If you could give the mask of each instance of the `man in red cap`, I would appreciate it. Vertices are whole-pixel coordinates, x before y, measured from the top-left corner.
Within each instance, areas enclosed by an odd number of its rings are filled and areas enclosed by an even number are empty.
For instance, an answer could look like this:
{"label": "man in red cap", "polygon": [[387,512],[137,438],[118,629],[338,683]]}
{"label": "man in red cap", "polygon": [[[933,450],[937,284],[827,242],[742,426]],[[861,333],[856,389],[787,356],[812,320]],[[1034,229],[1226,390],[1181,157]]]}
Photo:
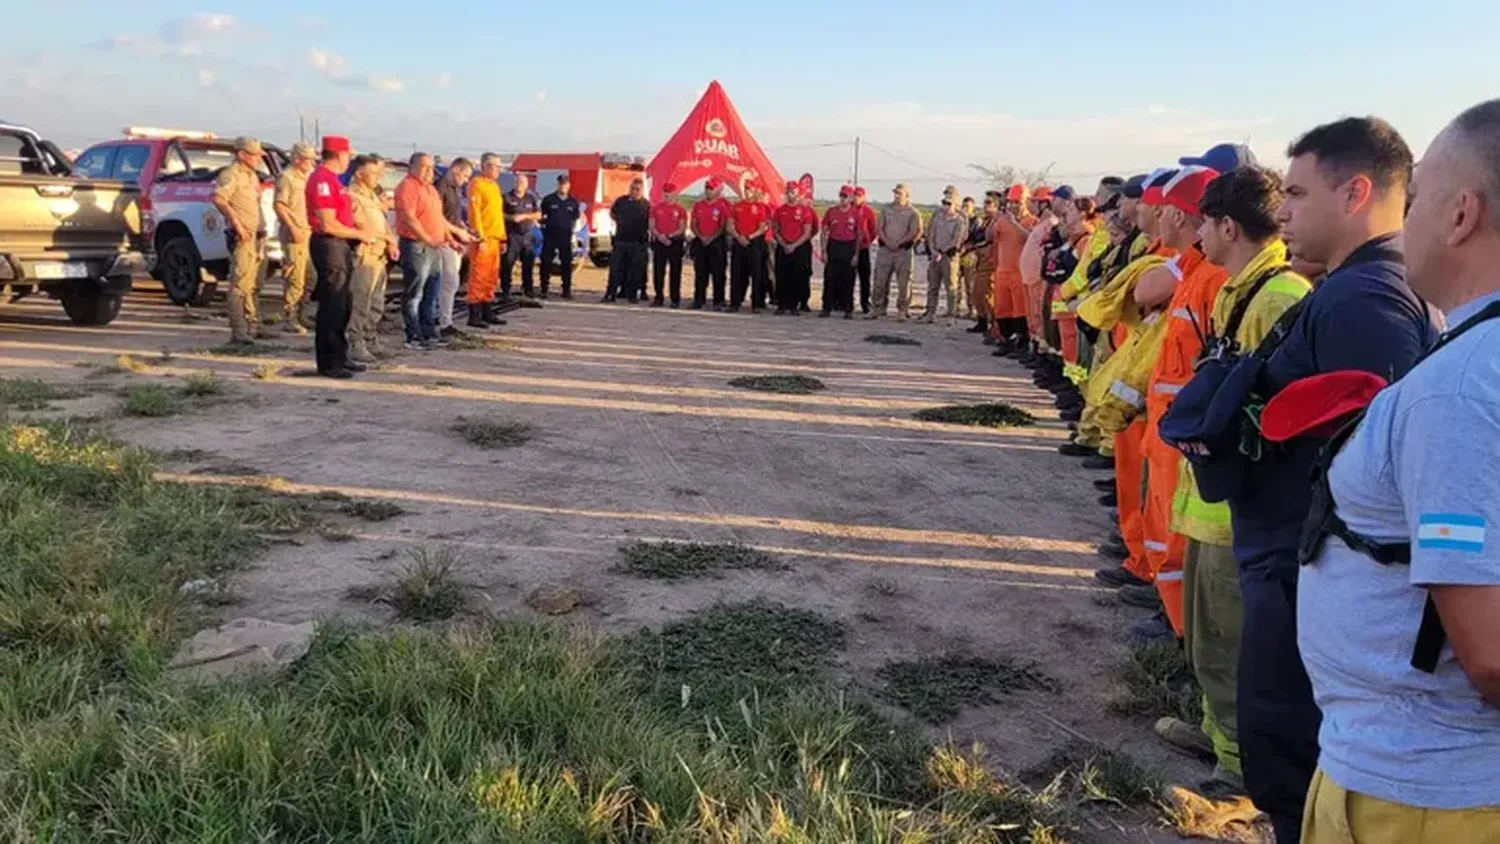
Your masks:
{"label": "man in red cap", "polygon": [[826,257],[823,299],[820,317],[828,318],[834,310],[843,310],[845,319],[852,318],[853,304],[853,289],[858,246],[860,241],[861,211],[853,204],[854,188],[847,185],[840,188],[838,204],[825,212],[821,228],[822,247]]}
{"label": "man in red cap", "polygon": [[729,230],[731,237],[731,293],[728,311],[732,313],[741,310],[747,291],[751,298],[751,310],[758,313],[765,299],[765,237],[770,225],[770,207],[761,200],[759,186],[747,181],[744,196],[731,207]]}
{"label": "man in red cap", "polygon": [[856,268],[859,288],[859,305],[862,314],[868,314],[870,310],[872,267],[871,248],[878,238],[878,215],[872,206],[868,205],[866,189],[862,186],[853,187],[853,206],[858,212],[859,232]]}
{"label": "man in red cap", "polygon": [[347,137],[329,135],[323,138],[321,164],[308,178],[305,190],[311,233],[309,245],[310,256],[317,273],[316,298],[318,302],[315,329],[315,354],[319,375],[346,380],[367,367],[349,360],[347,333],[352,307],[351,280],[354,268],[354,248],[362,243],[373,244],[383,239],[379,233],[361,230],[355,223],[351,200],[339,178],[349,165],[352,149]]}
{"label": "man in red cap", "polygon": [[663,198],[652,207],[650,217],[651,250],[652,254],[654,292],[653,307],[662,307],[664,303],[664,284],[666,275],[670,270],[670,299],[672,308],[680,308],[682,266],[685,249],[685,234],[687,226],[687,212],[680,203],[675,183],[666,183]]}
{"label": "man in red cap", "polygon": [[776,241],[777,315],[796,315],[808,294],[812,269],[812,238],[818,229],[818,218],[812,207],[801,202],[799,184],[790,180],[785,187],[785,202],[775,210],[773,228]]}
{"label": "man in red cap", "polygon": [[721,311],[724,305],[728,245],[727,228],[731,212],[730,204],[722,198],[722,182],[713,176],[705,183],[705,197],[694,203],[690,213],[693,235],[693,252],[695,279],[695,293],[692,309],[702,309],[705,305],[709,281],[713,282],[713,308]]}

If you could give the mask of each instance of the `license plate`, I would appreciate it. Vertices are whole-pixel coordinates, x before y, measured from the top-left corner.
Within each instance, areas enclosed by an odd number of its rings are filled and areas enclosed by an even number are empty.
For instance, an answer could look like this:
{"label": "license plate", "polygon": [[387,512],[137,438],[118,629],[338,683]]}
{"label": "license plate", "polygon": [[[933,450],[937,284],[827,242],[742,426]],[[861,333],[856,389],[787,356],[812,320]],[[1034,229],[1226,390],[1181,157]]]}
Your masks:
{"label": "license plate", "polygon": [[36,279],[41,280],[74,279],[85,278],[89,276],[87,264],[80,262],[40,262],[33,265],[33,274]]}

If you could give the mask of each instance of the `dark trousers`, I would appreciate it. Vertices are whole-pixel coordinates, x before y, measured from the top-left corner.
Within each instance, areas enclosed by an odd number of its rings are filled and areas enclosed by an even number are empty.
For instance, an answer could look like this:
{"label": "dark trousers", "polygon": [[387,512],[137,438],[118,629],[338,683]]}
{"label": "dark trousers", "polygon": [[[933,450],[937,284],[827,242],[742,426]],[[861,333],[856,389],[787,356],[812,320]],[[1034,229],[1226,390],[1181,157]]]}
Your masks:
{"label": "dark trousers", "polygon": [[1294,573],[1289,578],[1260,571],[1240,571],[1240,580],[1244,611],[1237,683],[1238,732],[1245,787],[1255,806],[1270,816],[1279,841],[1298,842],[1304,804],[1318,757],[1318,731],[1322,720],[1297,645],[1295,559],[1288,559],[1280,569]]}
{"label": "dark trousers", "polygon": [[501,293],[508,296],[512,289],[512,270],[519,261],[522,268],[522,288],[524,293],[529,294],[533,292],[534,266],[535,258],[531,248],[530,238],[523,232],[517,232],[515,236],[507,240],[505,251],[502,257],[500,275],[500,287]]}
{"label": "dark trousers", "polygon": [[860,308],[863,313],[868,313],[870,309],[870,299],[872,268],[870,253],[870,249],[866,247],[858,249],[857,260],[857,270],[859,285],[859,300]]}
{"label": "dark trousers", "polygon": [[852,312],[856,269],[856,247],[854,241],[829,240],[827,246],[827,261],[825,265],[825,274],[822,312],[829,313],[836,311]]}
{"label": "dark trousers", "polygon": [[623,295],[633,300],[645,294],[647,257],[647,243],[615,241],[610,259],[606,298],[613,299]]}
{"label": "dark trousers", "polygon": [[344,368],[348,360],[347,330],[352,310],[352,294],[350,285],[354,262],[352,243],[343,239],[315,233],[310,239],[309,250],[311,261],[317,273],[316,297],[318,304],[315,326],[315,352],[317,368],[320,372],[328,372]]}
{"label": "dark trousers", "polygon": [[765,271],[766,267],[765,248],[766,244],[763,238],[752,238],[747,245],[742,246],[737,243],[732,244],[731,290],[730,307],[741,307],[748,287],[751,297],[751,307],[756,308],[762,307],[765,300]]}
{"label": "dark trousers", "polygon": [[653,271],[654,293],[656,300],[662,301],[664,296],[664,285],[670,270],[670,300],[674,305],[681,302],[681,283],[685,243],[684,237],[671,238],[668,244],[653,240],[651,244]]}
{"label": "dark trousers", "polygon": [[[554,259],[559,262],[561,276],[561,289],[564,296],[571,295],[573,262],[572,236],[558,236],[550,234],[544,234],[541,256],[540,279],[541,289],[545,294],[549,289]],[[523,271],[528,273],[527,289],[529,289],[529,265],[523,265]]]}
{"label": "dark trousers", "polygon": [[711,242],[696,241],[694,251],[695,288],[694,303],[699,306],[704,305],[710,279],[713,284],[713,304],[718,307],[724,303],[725,293],[725,276],[727,260],[727,237],[722,235]]}
{"label": "dark trousers", "polygon": [[789,253],[778,245],[775,251],[777,286],[777,309],[797,311],[810,295],[810,282],[812,270],[812,247],[809,241]]}

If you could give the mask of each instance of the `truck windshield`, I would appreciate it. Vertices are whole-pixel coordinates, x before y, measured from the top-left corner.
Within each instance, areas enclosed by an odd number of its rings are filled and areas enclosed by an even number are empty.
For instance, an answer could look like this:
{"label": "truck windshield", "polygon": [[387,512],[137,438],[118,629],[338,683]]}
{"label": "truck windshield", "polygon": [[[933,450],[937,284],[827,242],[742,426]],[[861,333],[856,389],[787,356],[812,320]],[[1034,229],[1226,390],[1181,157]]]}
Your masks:
{"label": "truck windshield", "polygon": [[[179,147],[182,156],[169,153],[164,163],[162,176],[181,181],[206,181],[215,178],[221,170],[233,163],[235,159],[234,151],[227,147],[200,147],[183,145]],[[262,180],[271,179],[270,171],[263,165],[259,172]]]}

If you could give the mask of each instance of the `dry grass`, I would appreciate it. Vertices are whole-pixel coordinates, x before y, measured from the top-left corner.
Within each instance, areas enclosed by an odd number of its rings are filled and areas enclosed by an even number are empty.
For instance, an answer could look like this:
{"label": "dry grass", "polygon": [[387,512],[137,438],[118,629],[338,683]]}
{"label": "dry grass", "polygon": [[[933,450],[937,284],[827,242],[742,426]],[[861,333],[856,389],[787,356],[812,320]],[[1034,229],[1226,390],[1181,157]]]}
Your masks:
{"label": "dry grass", "polygon": [[655,542],[636,541],[621,547],[622,560],[619,571],[642,577],[669,580],[718,575],[726,571],[751,569],[764,570],[782,570],[788,567],[772,555],[739,544],[727,543]]}
{"label": "dry grass", "polygon": [[728,382],[730,386],[750,390],[788,394],[806,394],[826,389],[825,385],[820,379],[799,375],[772,375],[768,376],[744,376],[733,379]]}
{"label": "dry grass", "polygon": [[888,663],[876,672],[883,685],[877,693],[884,699],[911,712],[914,716],[930,723],[943,723],[957,716],[963,708],[992,704],[1015,692],[1037,690],[1052,692],[1059,690],[1057,682],[1029,663],[1002,658],[992,659],[960,655],[946,655]]}
{"label": "dry grass", "polygon": [[519,422],[461,418],[453,425],[452,430],[467,442],[482,449],[495,449],[515,447],[527,444],[534,436],[534,430],[531,425]]}
{"label": "dry grass", "polygon": [[1007,403],[994,402],[971,405],[952,405],[919,410],[913,415],[919,420],[950,424],[987,427],[1006,427],[1027,426],[1035,424],[1036,420],[1030,413]]}

